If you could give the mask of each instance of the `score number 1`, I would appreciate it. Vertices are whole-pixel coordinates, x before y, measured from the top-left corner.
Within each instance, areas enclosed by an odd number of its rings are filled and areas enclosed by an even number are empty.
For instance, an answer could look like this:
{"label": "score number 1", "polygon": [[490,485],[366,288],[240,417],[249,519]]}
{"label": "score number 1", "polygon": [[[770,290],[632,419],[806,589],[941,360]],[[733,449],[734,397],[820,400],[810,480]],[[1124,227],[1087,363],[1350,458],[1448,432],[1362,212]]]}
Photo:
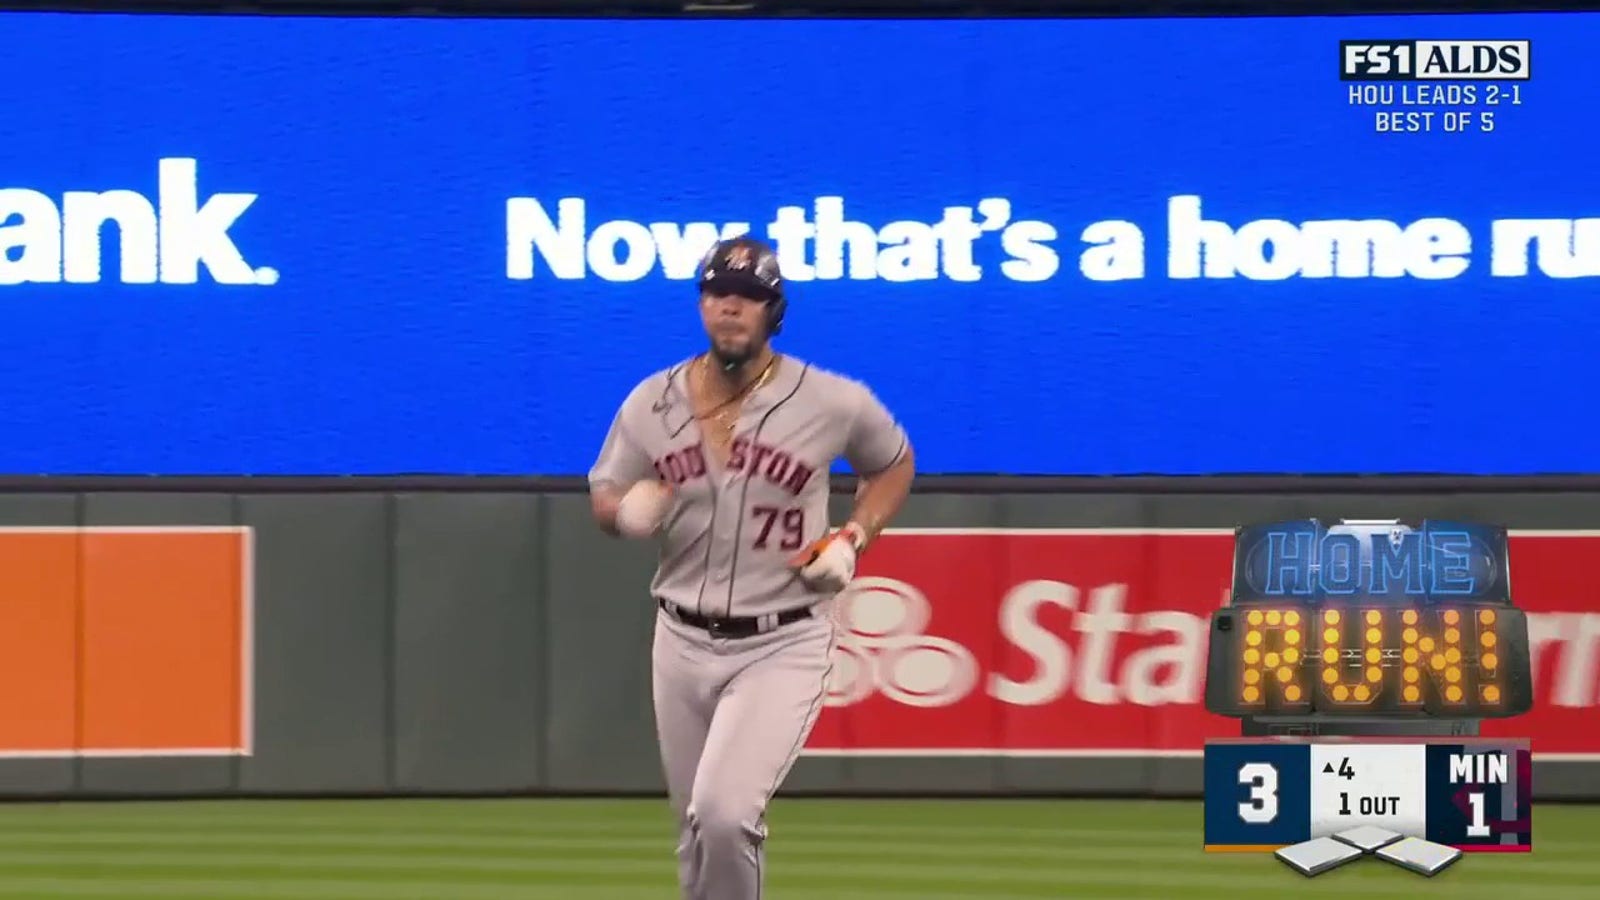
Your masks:
{"label": "score number 1", "polygon": [[1238,774],[1238,783],[1250,787],[1249,801],[1238,804],[1238,813],[1241,820],[1249,824],[1258,825],[1271,824],[1278,816],[1278,770],[1273,764],[1256,762],[1242,765]]}
{"label": "score number 1", "polygon": [[1482,792],[1474,792],[1467,795],[1467,799],[1472,811],[1471,814],[1472,820],[1466,831],[1467,836],[1474,838],[1485,838],[1491,836],[1491,830],[1486,823],[1484,796]]}

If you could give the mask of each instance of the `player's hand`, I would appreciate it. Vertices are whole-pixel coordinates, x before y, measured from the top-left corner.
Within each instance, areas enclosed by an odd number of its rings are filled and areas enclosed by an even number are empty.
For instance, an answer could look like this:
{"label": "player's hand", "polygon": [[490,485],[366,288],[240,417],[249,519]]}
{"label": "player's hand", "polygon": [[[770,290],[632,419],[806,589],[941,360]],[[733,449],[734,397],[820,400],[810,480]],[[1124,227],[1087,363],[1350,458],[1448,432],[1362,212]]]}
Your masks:
{"label": "player's hand", "polygon": [[832,533],[817,541],[791,559],[789,565],[798,572],[799,577],[810,587],[818,591],[835,593],[842,590],[853,580],[859,555],[858,547],[862,543],[860,533],[847,528]]}
{"label": "player's hand", "polygon": [[646,480],[635,483],[618,501],[615,520],[618,532],[628,538],[643,539],[654,535],[660,527],[671,505],[672,493],[670,486],[662,481]]}

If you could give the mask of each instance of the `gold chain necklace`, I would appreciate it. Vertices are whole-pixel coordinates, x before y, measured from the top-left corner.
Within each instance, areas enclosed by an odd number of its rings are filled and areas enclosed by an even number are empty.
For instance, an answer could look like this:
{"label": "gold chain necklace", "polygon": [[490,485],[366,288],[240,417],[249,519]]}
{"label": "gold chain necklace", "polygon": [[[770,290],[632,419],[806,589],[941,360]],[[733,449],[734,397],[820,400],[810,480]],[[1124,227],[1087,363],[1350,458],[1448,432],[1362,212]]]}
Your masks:
{"label": "gold chain necklace", "polygon": [[[776,354],[758,376],[749,384],[735,392],[732,396],[706,411],[696,414],[695,418],[703,423],[710,421],[715,427],[717,440],[724,443],[730,437],[742,410],[742,400],[750,394],[758,390],[769,381],[775,369],[778,359]],[[697,362],[702,390],[707,383],[707,357],[701,356]]]}

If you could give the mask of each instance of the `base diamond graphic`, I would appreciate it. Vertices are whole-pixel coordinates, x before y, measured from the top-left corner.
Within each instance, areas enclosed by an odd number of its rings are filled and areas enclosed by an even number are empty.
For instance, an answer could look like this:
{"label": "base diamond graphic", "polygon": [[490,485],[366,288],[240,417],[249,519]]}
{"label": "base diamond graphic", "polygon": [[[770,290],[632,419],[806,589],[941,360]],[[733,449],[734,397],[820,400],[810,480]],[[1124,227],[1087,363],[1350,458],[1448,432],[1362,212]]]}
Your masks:
{"label": "base diamond graphic", "polygon": [[1461,850],[1414,837],[1409,837],[1374,826],[1361,826],[1329,836],[1321,837],[1277,850],[1274,856],[1308,878],[1371,854],[1411,871],[1431,877],[1455,862],[1463,855]]}

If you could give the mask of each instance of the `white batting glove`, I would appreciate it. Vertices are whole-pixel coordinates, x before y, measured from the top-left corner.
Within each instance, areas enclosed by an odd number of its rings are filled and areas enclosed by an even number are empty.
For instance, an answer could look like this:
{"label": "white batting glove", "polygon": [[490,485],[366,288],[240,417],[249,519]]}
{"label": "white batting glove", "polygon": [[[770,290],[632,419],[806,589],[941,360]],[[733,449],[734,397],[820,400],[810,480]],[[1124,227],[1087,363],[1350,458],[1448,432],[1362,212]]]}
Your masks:
{"label": "white batting glove", "polygon": [[671,505],[672,496],[670,488],[664,482],[649,480],[636,482],[619,500],[615,520],[619,533],[628,538],[641,539],[650,537],[658,531]]}
{"label": "white batting glove", "polygon": [[801,580],[818,592],[836,593],[844,589],[854,578],[860,550],[865,543],[865,534],[853,522],[821,539],[790,560],[790,567],[796,569]]}

